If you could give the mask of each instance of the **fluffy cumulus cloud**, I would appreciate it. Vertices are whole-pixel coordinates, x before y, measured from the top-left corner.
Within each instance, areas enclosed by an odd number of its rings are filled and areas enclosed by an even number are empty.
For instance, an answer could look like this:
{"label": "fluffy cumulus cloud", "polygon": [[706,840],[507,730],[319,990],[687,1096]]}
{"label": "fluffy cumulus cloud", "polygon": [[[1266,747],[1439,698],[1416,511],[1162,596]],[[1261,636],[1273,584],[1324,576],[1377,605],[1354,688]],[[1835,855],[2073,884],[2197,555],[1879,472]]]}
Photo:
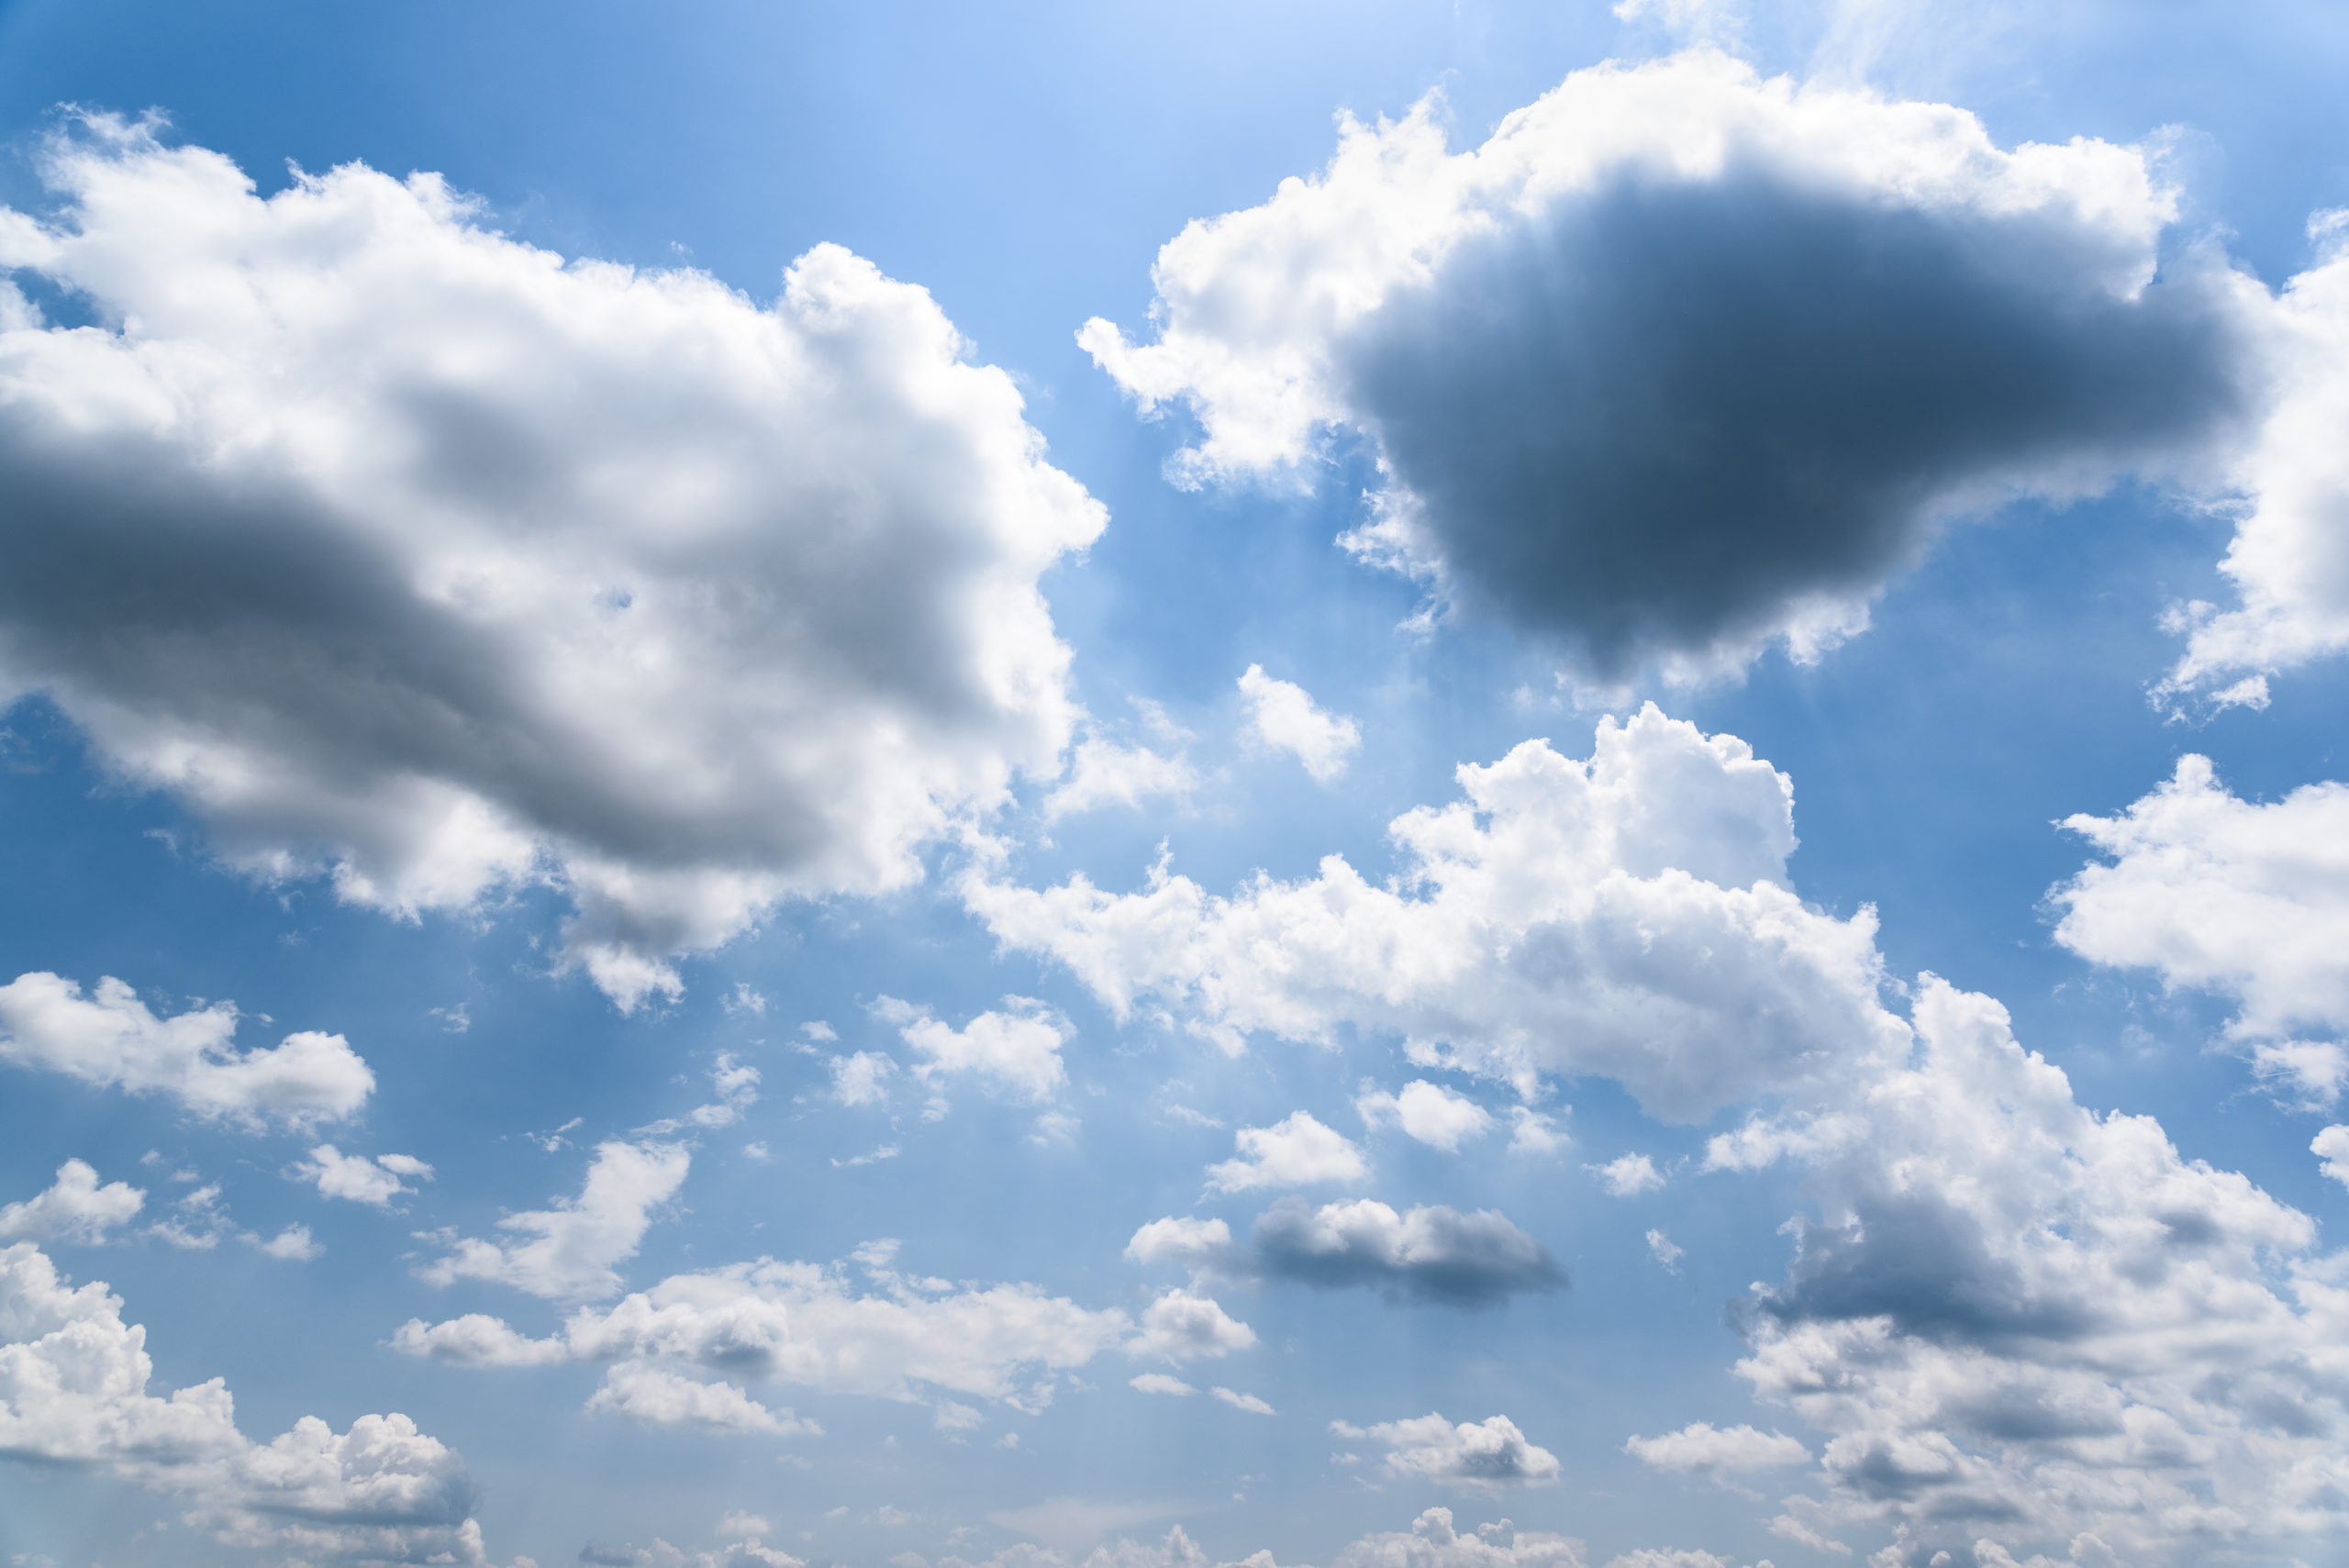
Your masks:
{"label": "fluffy cumulus cloud", "polygon": [[58,1168],[52,1184],[31,1198],[0,1207],[0,1242],[69,1242],[90,1246],[103,1243],[109,1230],[128,1224],[144,1207],[145,1192],[119,1181],[101,1184],[96,1169],[80,1159],[69,1159]]}
{"label": "fluffy cumulus cloud", "polygon": [[1154,341],[1137,344],[1097,318],[1080,341],[1145,409],[1177,403],[1197,417],[1201,436],[1173,466],[1182,483],[1308,475],[1337,430],[1366,444],[1385,481],[1353,549],[1430,581],[1442,596],[1551,639],[1589,675],[1615,679],[1653,659],[1691,669],[1740,662],[1776,636],[1803,654],[1864,624],[1869,597],[1948,520],[2020,494],[2077,496],[2130,470],[2165,469],[2235,415],[2246,317],[2266,296],[2218,262],[2160,253],[2176,203],[2141,151],[2088,139],[2002,150],[1965,110],[1756,75],[1725,55],[1701,51],[1642,65],[1586,69],[1502,122],[1480,149],[1450,152],[1432,103],[1393,124],[1343,123],[1338,153],[1317,178],[1286,180],[1264,206],[1189,225],[1157,258]]}
{"label": "fluffy cumulus cloud", "polygon": [[1582,1541],[1555,1534],[1514,1530],[1505,1518],[1462,1534],[1450,1509],[1433,1507],[1420,1514],[1408,1531],[1381,1532],[1362,1539],[1347,1546],[1335,1560],[1331,1568],[1586,1568]]}
{"label": "fluffy cumulus cloud", "polygon": [[794,1429],[791,1411],[762,1410],[740,1385],[772,1383],[827,1392],[909,1400],[966,1396],[1033,1410],[1052,1399],[1058,1376],[1119,1348],[1188,1350],[1218,1334],[1252,1343],[1253,1335],[1212,1307],[1186,1324],[1164,1313],[1136,1340],[1134,1321],[1120,1310],[1090,1310],[1027,1284],[965,1285],[907,1276],[883,1265],[884,1252],[870,1250],[863,1263],[873,1288],[859,1290],[842,1267],[767,1261],[672,1276],[605,1309],[579,1307],[547,1339],[533,1339],[499,1319],[475,1315],[430,1325],[412,1319],[394,1335],[394,1348],[413,1355],[476,1367],[601,1363],[608,1369],[596,1406],[641,1418],[778,1432]]}
{"label": "fluffy cumulus cloud", "polygon": [[2268,675],[2349,648],[2349,456],[2340,433],[2349,427],[2349,210],[2318,213],[2310,230],[2326,252],[2320,264],[2288,281],[2269,323],[2277,394],[2256,437],[2240,462],[2239,481],[2249,500],[2221,567],[2238,590],[2238,603],[2229,609],[2197,601],[2177,606],[2171,624],[2189,640],[2162,690],[2174,699],[2203,695],[2223,705],[2266,706]]}
{"label": "fluffy cumulus cloud", "polygon": [[1389,827],[1405,869],[1382,886],[1332,855],[1313,877],[1286,883],[1261,874],[1224,897],[1160,868],[1141,891],[1112,895],[1080,875],[1043,890],[974,873],[963,895],[1003,944],[1058,958],[1120,1018],[1152,998],[1233,1051],[1253,1032],[1330,1046],[1349,1029],[1401,1036],[1411,1061],[1505,1078],[1531,1095],[1542,1075],[1602,1074],[1620,1081],[1653,1114],[1692,1120],[1748,1098],[1831,1080],[1906,1050],[1906,1033],[1877,1004],[1882,972],[1872,910],[1841,920],[1807,906],[1785,884],[1786,859],[1795,850],[1790,783],[1733,736],[1709,736],[1649,706],[1626,722],[1602,721],[1586,763],[1530,740],[1494,764],[1459,769],[1464,800],[1407,813]]}
{"label": "fluffy cumulus cloud", "polygon": [[786,895],[896,887],[919,876],[918,848],[1028,774],[1052,774],[1077,715],[1038,576],[1100,531],[1103,509],[1045,460],[1010,377],[978,364],[930,295],[832,245],[801,256],[767,307],[702,274],[569,261],[494,233],[434,175],[398,180],[352,163],[263,197],[227,158],[101,118],[51,142],[40,166],[61,205],[49,218],[0,211],[0,261],[88,302],[95,327],[49,326],[12,286],[0,298],[0,462],[17,548],[0,599],[0,694],[46,693],[124,777],[172,792],[205,821],[217,854],[264,878],[328,873],[344,898],[402,914],[467,906],[502,886],[552,881],[576,908],[563,951],[623,1005],[678,985],[674,955],[722,943]]}
{"label": "fluffy cumulus cloud", "polygon": [[1471,1307],[1495,1306],[1515,1294],[1564,1289],[1567,1276],[1546,1249],[1494,1209],[1464,1215],[1445,1206],[1416,1206],[1404,1214],[1374,1199],[1312,1207],[1289,1197],[1261,1215],[1253,1229],[1254,1265],[1264,1275],[1328,1288],[1373,1287],[1398,1299]]}
{"label": "fluffy cumulus cloud", "polygon": [[1005,997],[1005,1010],[982,1012],[959,1031],[914,1006],[885,995],[874,1006],[879,1017],[898,1028],[901,1036],[921,1059],[915,1072],[928,1080],[965,1074],[1013,1096],[1033,1102],[1048,1100],[1067,1080],[1061,1051],[1075,1032],[1063,1017],[1040,1002],[1019,996]]}
{"label": "fluffy cumulus cloud", "polygon": [[1478,1138],[1490,1129],[1493,1118],[1487,1111],[1468,1097],[1424,1080],[1418,1080],[1393,1095],[1369,1087],[1356,1099],[1356,1108],[1366,1123],[1374,1127],[1391,1122],[1415,1140],[1447,1152],[1456,1152],[1463,1141]]}
{"label": "fluffy cumulus cloud", "polygon": [[1254,1347],[1259,1340],[1250,1326],[1230,1318],[1217,1301],[1194,1292],[1172,1291],[1161,1296],[1141,1314],[1141,1334],[1128,1348],[1134,1352],[1154,1354],[1176,1361],[1221,1357]]}
{"label": "fluffy cumulus cloud", "polygon": [[1776,1431],[1763,1432],[1747,1424],[1720,1429],[1699,1421],[1680,1429],[1653,1438],[1635,1436],[1626,1440],[1624,1451],[1651,1467],[1681,1473],[1712,1475],[1758,1471],[1808,1463],[1813,1456],[1801,1441]]}
{"label": "fluffy cumulus cloud", "polygon": [[1247,714],[1247,734],[1259,744],[1293,754],[1317,782],[1329,783],[1341,774],[1360,743],[1360,732],[1353,719],[1322,710],[1301,686],[1266,675],[1259,665],[1252,664],[1237,681]]}
{"label": "fluffy cumulus cloud", "polygon": [[598,1146],[578,1197],[547,1210],[517,1212],[497,1222],[513,1239],[503,1242],[475,1238],[449,1238],[449,1251],[419,1271],[429,1282],[444,1285],[461,1279],[488,1281],[549,1299],[583,1300],[609,1296],[621,1286],[618,1266],[633,1257],[657,1209],[674,1195],[690,1169],[690,1151],[677,1145],[609,1141]]}
{"label": "fluffy cumulus cloud", "polygon": [[195,1118],[256,1131],[271,1124],[299,1128],[349,1117],[362,1106],[374,1087],[373,1073],[340,1035],[314,1031],[290,1033],[275,1047],[236,1051],[232,1044],[240,1016],[233,1003],[218,1002],[159,1019],[126,983],[104,976],[87,996],[77,983],[47,972],[33,972],[0,987],[0,1059],[15,1065],[61,1073],[96,1085],[168,1096]]}
{"label": "fluffy cumulus cloud", "polygon": [[1510,1419],[1498,1414],[1481,1422],[1453,1423],[1438,1413],[1361,1428],[1341,1421],[1331,1423],[1331,1431],[1341,1438],[1380,1445],[1386,1451],[1382,1465],[1390,1475],[1471,1490],[1489,1491],[1555,1484],[1562,1467],[1553,1453],[1530,1442]]}
{"label": "fluffy cumulus cloud", "polygon": [[429,1181],[434,1177],[433,1166],[413,1156],[393,1152],[373,1157],[343,1153],[331,1144],[321,1144],[311,1150],[308,1160],[293,1166],[291,1175],[317,1186],[322,1196],[387,1207],[395,1197],[417,1190],[406,1184],[408,1179]]}
{"label": "fluffy cumulus cloud", "polygon": [[2264,1072],[2303,1096],[2331,1104],[2349,1079],[2349,1054],[2341,1042],[2349,1030],[2349,787],[2334,782],[2310,785],[2265,805],[2243,800],[2222,786],[2207,757],[2182,756],[2172,778],[2112,817],[2076,815],[2064,823],[2112,860],[2090,865],[2051,895],[2064,914],[2055,935],[2070,950],[2099,964],[2154,969],[2167,985],[2212,991],[2240,1004],[2227,1031]]}
{"label": "fluffy cumulus cloud", "polygon": [[227,1545],[309,1562],[484,1562],[473,1486],[460,1457],[402,1415],[363,1415],[340,1434],[313,1417],[270,1442],[255,1443],[237,1428],[230,1393],[219,1378],[164,1395],[149,1392],[154,1374],[143,1327],[122,1319],[123,1302],[97,1281],[73,1287],[38,1248],[21,1242],[0,1250],[0,1454],[22,1462],[95,1470],[187,1501],[188,1521]]}
{"label": "fluffy cumulus cloud", "polygon": [[1798,1222],[1796,1252],[1784,1281],[1757,1290],[1744,1317],[1751,1350],[1737,1369],[1765,1401],[1789,1407],[1828,1438],[1810,1490],[1790,1497],[1778,1527],[1796,1540],[1833,1540],[1842,1529],[1896,1528],[1892,1562],[1919,1565],[1982,1539],[2021,1553],[2090,1534],[2131,1562],[2184,1565],[2349,1525],[2349,1474],[2339,1440],[2349,1399],[2349,1256],[2318,1253],[2314,1223],[2237,1174],[2183,1158],[2153,1118],[2080,1107],[2064,1073],[2014,1040],[2003,1007],[1926,976],[1912,1009],[1919,1050],[1910,1062],[1853,1083],[1842,1099],[1754,1120],[1713,1140],[1707,1158],[1718,1169],[1790,1160],[1808,1166],[1818,1213]]}
{"label": "fluffy cumulus cloud", "polygon": [[1235,1134],[1236,1157],[1208,1168],[1208,1186],[1213,1192],[1232,1193],[1257,1188],[1355,1183],[1367,1178],[1370,1169],[1358,1146],[1301,1109],[1270,1128],[1242,1128]]}
{"label": "fluffy cumulus cloud", "polygon": [[1602,1165],[1589,1167],[1608,1194],[1617,1197],[1631,1197],[1659,1190],[1665,1184],[1663,1173],[1659,1172],[1649,1156],[1639,1153],[1627,1153]]}

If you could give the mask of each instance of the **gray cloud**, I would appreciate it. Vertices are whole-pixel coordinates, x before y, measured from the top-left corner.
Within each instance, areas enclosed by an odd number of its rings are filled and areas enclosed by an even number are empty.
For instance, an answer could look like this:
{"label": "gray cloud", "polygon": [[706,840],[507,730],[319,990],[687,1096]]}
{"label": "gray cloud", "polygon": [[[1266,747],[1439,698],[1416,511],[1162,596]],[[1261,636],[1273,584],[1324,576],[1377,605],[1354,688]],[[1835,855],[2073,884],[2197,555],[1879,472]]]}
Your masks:
{"label": "gray cloud", "polygon": [[1263,1275],[1324,1288],[1375,1287],[1393,1298],[1468,1308],[1497,1306],[1513,1295],[1564,1290],[1568,1277],[1547,1250],[1496,1210],[1462,1214],[1445,1206],[1419,1207],[1400,1215],[1386,1205],[1366,1199],[1312,1207],[1303,1200],[1290,1197],[1267,1209],[1253,1227],[1253,1265]]}

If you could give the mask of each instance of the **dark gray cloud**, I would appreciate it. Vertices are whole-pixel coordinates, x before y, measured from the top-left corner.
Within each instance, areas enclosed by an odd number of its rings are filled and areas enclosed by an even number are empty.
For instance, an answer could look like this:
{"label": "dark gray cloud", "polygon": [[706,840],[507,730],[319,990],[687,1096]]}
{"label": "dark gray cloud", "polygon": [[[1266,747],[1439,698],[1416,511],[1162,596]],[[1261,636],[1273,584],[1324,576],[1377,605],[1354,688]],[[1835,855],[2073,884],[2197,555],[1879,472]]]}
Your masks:
{"label": "dark gray cloud", "polygon": [[1419,551],[1438,559],[1458,601],[1557,641],[1593,673],[1616,677],[1651,658],[1753,642],[1787,624],[1807,599],[1859,600],[1919,553],[1951,505],[2013,484],[2063,490],[2202,439],[2235,409],[2234,335],[2224,290],[2196,264],[2129,297],[2110,290],[2073,216],[1918,210],[1853,193],[1820,194],[1769,171],[1736,170],[1694,184],[1630,177],[1555,206],[1542,223],[1504,227],[1464,240],[1428,279],[1396,291],[1340,349],[1346,396],[1407,494]]}
{"label": "dark gray cloud", "polygon": [[1287,1198],[1265,1211],[1253,1227],[1253,1266],[1263,1276],[1326,1288],[1368,1287],[1384,1291],[1390,1298],[1470,1308],[1497,1306],[1513,1295],[1565,1289],[1568,1276],[1546,1249],[1495,1210],[1464,1214],[1444,1206],[1416,1207],[1404,1214],[1371,1200],[1311,1207],[1300,1198]]}

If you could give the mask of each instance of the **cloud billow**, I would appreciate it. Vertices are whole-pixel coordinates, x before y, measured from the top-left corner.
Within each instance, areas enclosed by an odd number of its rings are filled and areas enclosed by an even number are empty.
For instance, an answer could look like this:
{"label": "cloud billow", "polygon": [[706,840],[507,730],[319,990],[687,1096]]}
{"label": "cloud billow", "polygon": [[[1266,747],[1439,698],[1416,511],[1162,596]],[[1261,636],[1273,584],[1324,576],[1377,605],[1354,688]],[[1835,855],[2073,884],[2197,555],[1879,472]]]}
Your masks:
{"label": "cloud billow", "polygon": [[1515,1294],[1564,1289],[1568,1277],[1547,1250],[1496,1210],[1463,1214],[1445,1206],[1415,1207],[1405,1215],[1372,1199],[1311,1208],[1300,1198],[1278,1202],[1257,1219],[1252,1235],[1255,1265],[1267,1276],[1327,1288],[1371,1287],[1399,1299],[1470,1308],[1497,1306]]}

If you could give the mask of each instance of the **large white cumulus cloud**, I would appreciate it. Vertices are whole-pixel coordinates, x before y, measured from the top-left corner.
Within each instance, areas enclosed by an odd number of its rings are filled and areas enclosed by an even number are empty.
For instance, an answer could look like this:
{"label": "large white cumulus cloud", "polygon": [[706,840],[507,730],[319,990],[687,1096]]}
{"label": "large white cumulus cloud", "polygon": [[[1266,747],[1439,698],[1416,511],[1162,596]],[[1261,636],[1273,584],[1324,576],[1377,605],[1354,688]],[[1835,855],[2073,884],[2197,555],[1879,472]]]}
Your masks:
{"label": "large white cumulus cloud", "polygon": [[930,295],[832,245],[802,256],[765,309],[703,274],[572,261],[496,235],[434,175],[397,181],[354,163],[263,198],[227,159],[102,118],[51,144],[41,167],[63,205],[47,218],[0,209],[0,260],[87,304],[96,326],[48,326],[13,286],[0,293],[0,473],[10,570],[0,586],[0,695],[44,693],[83,728],[109,765],[187,802],[229,862],[268,877],[330,872],[342,896],[399,913],[464,906],[496,887],[551,878],[576,906],[566,952],[624,1005],[677,984],[672,957],[726,940],[786,895],[888,888],[918,875],[918,847],[1002,795],[1016,773],[1052,773],[1075,716],[1038,575],[1099,532],[1102,508],[1044,459],[1009,376],[976,363]]}
{"label": "large white cumulus cloud", "polygon": [[340,1434],[317,1418],[305,1418],[269,1444],[255,1443],[238,1430],[230,1393],[218,1378],[161,1396],[148,1391],[154,1372],[141,1325],[123,1321],[121,1301],[98,1282],[71,1286],[39,1249],[22,1242],[0,1249],[0,1458],[95,1469],[193,1502],[191,1520],[225,1543],[310,1562],[479,1563],[484,1561],[472,1484],[459,1456],[401,1415],[366,1415]]}
{"label": "large white cumulus cloud", "polygon": [[1252,1032],[1326,1044],[1345,1026],[1401,1034],[1413,1059],[1507,1078],[1530,1094],[1542,1074],[1601,1074],[1620,1080],[1652,1113],[1689,1119],[1758,1095],[1788,1089],[1905,1049],[1905,1033],[1876,1000],[1881,973],[1872,911],[1842,921],[1807,907],[1784,883],[1794,841],[1788,782],[1734,737],[1709,737],[1650,706],[1627,722],[1602,721],[1587,763],[1529,740],[1497,763],[1458,770],[1466,800],[1399,817],[1389,830],[1405,855],[1404,874],[1382,887],[1332,855],[1312,879],[1285,884],[1263,875],[1224,898],[1161,870],[1142,892],[1109,895],[1080,876],[1040,891],[974,874],[963,895],[1002,943],[1057,957],[1118,1013],[1156,997],[1233,1051]]}
{"label": "large white cumulus cloud", "polygon": [[1432,105],[1375,128],[1344,121],[1339,151],[1319,177],[1287,180],[1264,206],[1191,224],[1159,254],[1153,341],[1136,344],[1097,318],[1080,340],[1142,406],[1185,405],[1203,432],[1174,468],[1184,482],[1304,475],[1340,430],[1365,439],[1384,475],[1373,521],[1349,538],[1353,548],[1431,580],[1442,595],[1532,629],[1603,679],[1653,659],[1685,671],[1738,662],[1777,636],[1803,654],[1864,624],[1870,596],[1950,518],[2022,493],[2061,498],[2094,491],[2124,471],[2181,473],[2185,453],[2232,423],[2254,347],[2242,324],[2266,296],[2215,259],[2160,257],[2176,203],[2140,150],[2091,140],[2002,150],[1966,111],[1757,75],[1728,56],[1702,51],[1636,67],[1589,68],[1502,122],[1481,149],[1450,152]]}

